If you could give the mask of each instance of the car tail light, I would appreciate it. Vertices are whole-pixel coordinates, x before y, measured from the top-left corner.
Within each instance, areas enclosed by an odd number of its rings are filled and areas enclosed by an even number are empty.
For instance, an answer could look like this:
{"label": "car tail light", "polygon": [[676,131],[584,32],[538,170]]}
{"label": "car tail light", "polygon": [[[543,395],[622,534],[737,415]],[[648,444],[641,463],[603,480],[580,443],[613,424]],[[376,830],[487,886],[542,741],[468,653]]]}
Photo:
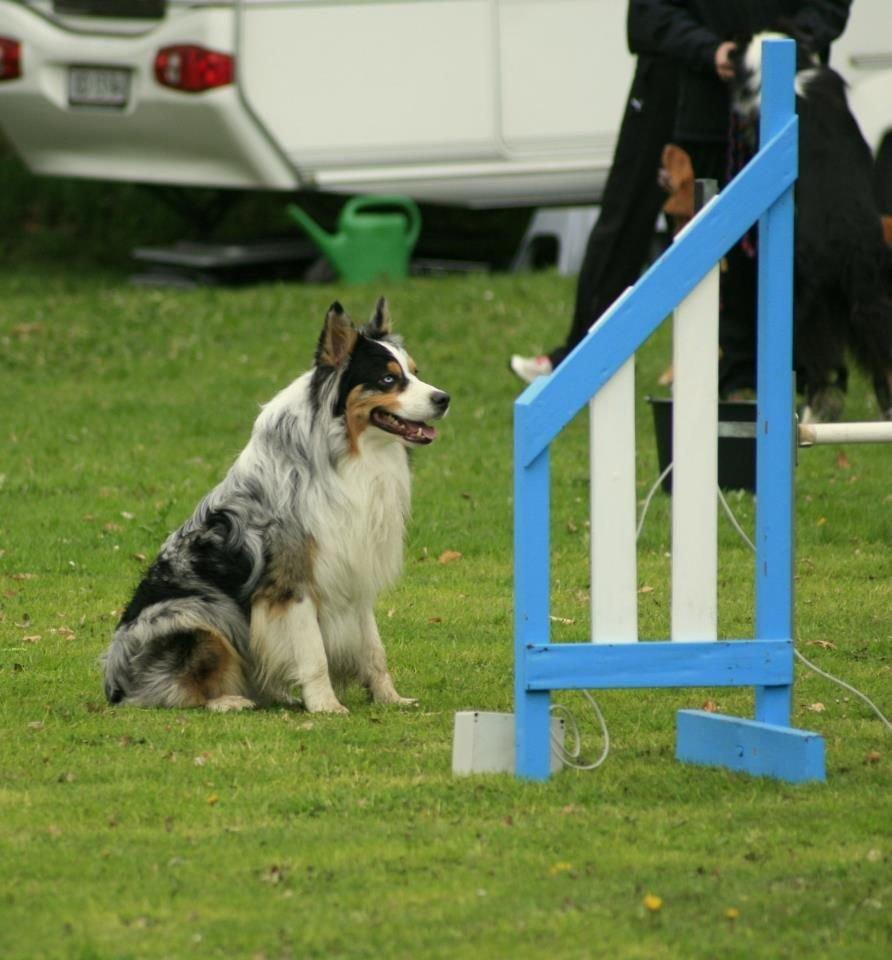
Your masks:
{"label": "car tail light", "polygon": [[19,41],[4,37],[0,37],[0,81],[15,79],[21,76],[21,68],[20,45]]}
{"label": "car tail light", "polygon": [[157,52],[154,65],[155,76],[159,84],[184,92],[195,93],[230,84],[234,77],[234,58],[227,54],[217,52],[195,45],[176,45],[163,48]]}

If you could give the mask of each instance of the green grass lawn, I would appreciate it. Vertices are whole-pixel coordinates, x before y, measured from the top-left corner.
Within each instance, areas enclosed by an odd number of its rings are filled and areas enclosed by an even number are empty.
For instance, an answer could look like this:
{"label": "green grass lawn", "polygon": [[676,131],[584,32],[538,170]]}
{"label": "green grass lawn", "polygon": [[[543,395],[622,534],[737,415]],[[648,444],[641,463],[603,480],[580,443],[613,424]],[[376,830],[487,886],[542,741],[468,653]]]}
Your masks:
{"label": "green grass lawn", "polygon": [[[379,601],[379,621],[399,691],[420,698],[417,710],[381,709],[348,690],[349,717],[328,718],[279,709],[232,715],[108,708],[103,699],[97,660],[142,569],[244,446],[258,405],[308,366],[326,305],[337,296],[357,318],[365,317],[378,290],[285,285],[178,292],[131,288],[122,274],[26,265],[0,275],[0,957],[11,958],[588,958],[886,958],[892,935],[892,742],[878,720],[856,698],[799,669],[793,721],[826,736],[828,783],[795,787],[674,762],[674,711],[714,701],[720,710],[749,716],[752,693],[721,690],[609,692],[599,696],[613,738],[609,761],[595,773],[565,771],[543,786],[500,776],[453,779],[450,769],[453,714],[459,709],[512,709],[511,404],[519,389],[506,370],[508,353],[549,347],[562,334],[572,304],[573,282],[551,275],[413,280],[388,289],[393,315],[426,379],[451,392],[455,404],[437,443],[414,456],[414,501],[403,580]],[[797,638],[802,652],[892,708],[892,449],[856,446],[802,451],[797,476]],[[587,636],[587,423],[582,416],[557,441],[553,456],[553,608],[556,640]],[[660,493],[651,510],[639,547],[642,636],[662,639],[668,630],[669,501]],[[752,558],[727,523],[720,520],[720,633],[731,638],[752,632]],[[658,472],[646,403],[670,351],[669,330],[661,330],[639,354],[639,500]],[[596,727],[578,693],[560,697],[579,715],[589,758],[600,750]],[[849,417],[875,416],[868,388],[859,376],[850,391]],[[753,498],[735,494],[730,501],[745,528],[753,529]]]}

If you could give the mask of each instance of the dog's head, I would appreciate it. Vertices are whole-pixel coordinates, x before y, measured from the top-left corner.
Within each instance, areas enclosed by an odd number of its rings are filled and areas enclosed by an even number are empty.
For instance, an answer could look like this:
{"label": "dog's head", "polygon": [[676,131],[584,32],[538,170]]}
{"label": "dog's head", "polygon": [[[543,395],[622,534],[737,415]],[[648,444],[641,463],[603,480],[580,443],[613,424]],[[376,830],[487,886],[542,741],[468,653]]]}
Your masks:
{"label": "dog's head", "polygon": [[386,301],[383,297],[378,300],[370,321],[358,329],[337,301],[329,308],[316,350],[316,370],[337,379],[333,413],[337,417],[343,417],[350,450],[358,453],[361,438],[399,442],[407,446],[427,445],[436,438],[436,430],[426,421],[441,419],[448,411],[450,398],[447,393],[421,380],[415,364],[399,337],[393,335]]}

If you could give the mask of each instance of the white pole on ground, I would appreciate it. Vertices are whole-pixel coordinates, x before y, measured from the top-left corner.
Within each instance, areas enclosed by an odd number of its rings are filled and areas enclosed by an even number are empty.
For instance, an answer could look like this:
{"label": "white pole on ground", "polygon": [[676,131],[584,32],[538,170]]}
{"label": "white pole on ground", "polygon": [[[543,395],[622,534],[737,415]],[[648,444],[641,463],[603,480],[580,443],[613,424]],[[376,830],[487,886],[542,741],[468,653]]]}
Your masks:
{"label": "white pole on ground", "polygon": [[634,642],[638,640],[635,455],[635,383],[634,353],[590,401],[590,502],[591,642]]}
{"label": "white pole on ground", "polygon": [[[672,560],[671,639],[679,641],[715,640],[717,636],[717,489],[719,268],[717,264],[675,310],[673,326],[673,381]],[[701,182],[709,195],[702,198],[704,202],[716,195],[715,182]]]}

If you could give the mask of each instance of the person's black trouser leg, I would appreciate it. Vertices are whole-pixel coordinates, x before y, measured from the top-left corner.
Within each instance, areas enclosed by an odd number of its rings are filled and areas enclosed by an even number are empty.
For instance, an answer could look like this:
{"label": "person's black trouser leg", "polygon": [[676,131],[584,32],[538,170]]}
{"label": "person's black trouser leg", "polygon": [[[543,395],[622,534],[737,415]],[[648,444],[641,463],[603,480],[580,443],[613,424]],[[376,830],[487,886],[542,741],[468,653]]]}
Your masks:
{"label": "person's black trouser leg", "polygon": [[571,327],[565,343],[548,354],[556,366],[584,336],[590,327],[626,288],[636,281],[646,260],[657,216],[667,197],[657,180],[663,146],[672,139],[679,73],[671,61],[641,57],[638,61],[603,196],[599,218],[591,231],[577,283],[575,307]]}

